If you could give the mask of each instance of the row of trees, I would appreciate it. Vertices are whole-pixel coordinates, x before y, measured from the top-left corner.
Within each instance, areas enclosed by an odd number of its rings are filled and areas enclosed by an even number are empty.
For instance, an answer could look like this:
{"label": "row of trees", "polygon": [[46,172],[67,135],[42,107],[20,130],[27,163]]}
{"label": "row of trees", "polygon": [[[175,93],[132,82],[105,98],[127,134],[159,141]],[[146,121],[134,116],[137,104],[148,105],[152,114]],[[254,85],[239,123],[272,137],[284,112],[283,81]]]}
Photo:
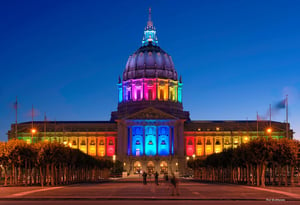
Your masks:
{"label": "row of trees", "polygon": [[207,157],[207,158],[192,160],[188,162],[188,166],[193,169],[194,169],[195,177],[201,180],[206,181],[226,183],[241,183],[255,185],[265,187],[266,182],[273,185],[294,185],[294,176],[298,176],[297,181],[300,182],[299,163],[299,141],[283,138],[278,140],[274,139],[258,138],[240,146],[234,150],[233,148],[224,150],[222,153],[213,154]]}
{"label": "row of trees", "polygon": [[43,142],[35,144],[28,144],[24,141],[20,140],[11,140],[7,142],[0,142],[0,185],[26,185],[39,184],[43,187],[45,185],[49,186],[50,185],[54,186],[57,185],[91,181],[97,181],[108,176],[109,170],[113,165],[112,160],[103,160],[92,157],[76,149],[69,148],[62,144],[56,143]]}

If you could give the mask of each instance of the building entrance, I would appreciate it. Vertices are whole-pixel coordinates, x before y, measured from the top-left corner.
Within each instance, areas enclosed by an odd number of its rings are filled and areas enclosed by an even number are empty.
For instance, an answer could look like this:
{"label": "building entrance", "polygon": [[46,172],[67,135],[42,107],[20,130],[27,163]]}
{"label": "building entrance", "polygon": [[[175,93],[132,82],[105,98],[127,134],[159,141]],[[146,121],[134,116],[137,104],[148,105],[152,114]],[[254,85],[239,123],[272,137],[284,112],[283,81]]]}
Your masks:
{"label": "building entrance", "polygon": [[138,161],[137,160],[134,164],[134,174],[140,174],[141,170],[141,163]]}
{"label": "building entrance", "polygon": [[168,164],[164,161],[163,160],[160,164],[160,174],[167,174],[168,172]]}
{"label": "building entrance", "polygon": [[147,165],[147,168],[148,174],[153,174],[154,172],[154,163],[151,161],[149,161]]}

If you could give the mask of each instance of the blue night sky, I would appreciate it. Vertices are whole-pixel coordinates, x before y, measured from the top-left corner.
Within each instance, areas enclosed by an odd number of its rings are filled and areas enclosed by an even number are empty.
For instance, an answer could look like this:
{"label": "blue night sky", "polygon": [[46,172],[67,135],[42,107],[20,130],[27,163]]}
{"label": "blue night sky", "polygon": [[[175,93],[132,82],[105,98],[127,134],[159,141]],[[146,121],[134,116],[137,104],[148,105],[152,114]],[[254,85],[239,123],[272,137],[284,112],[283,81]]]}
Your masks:
{"label": "blue night sky", "polygon": [[[0,141],[8,140],[6,134],[15,119],[13,103],[18,95],[19,107],[19,122],[31,121],[30,114],[32,103],[39,114],[34,119],[43,120],[45,111],[49,120],[110,120],[110,112],[117,109],[117,86],[118,76],[122,75],[128,56],[140,47],[144,28],[148,17],[148,6],[152,7],[152,18],[157,30],[159,45],[172,56],[176,68],[183,80],[183,103],[185,110],[190,111],[192,120],[247,120],[256,120],[256,113],[265,114],[270,104],[274,104],[289,94],[289,120],[295,132],[295,138],[300,139],[300,23],[300,1],[258,1],[252,0],[246,1],[176,1],[172,0],[154,1],[102,1],[94,0],[84,1],[11,0],[0,1]],[[284,122],[285,118],[285,109],[273,114],[272,120]]]}

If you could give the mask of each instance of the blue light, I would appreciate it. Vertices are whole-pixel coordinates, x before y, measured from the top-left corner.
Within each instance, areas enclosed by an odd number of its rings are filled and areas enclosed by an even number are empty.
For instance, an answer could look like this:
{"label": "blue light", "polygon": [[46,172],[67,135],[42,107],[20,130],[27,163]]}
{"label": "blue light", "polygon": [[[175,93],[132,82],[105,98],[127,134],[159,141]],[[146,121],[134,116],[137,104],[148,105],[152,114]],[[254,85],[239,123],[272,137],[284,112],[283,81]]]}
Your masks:
{"label": "blue light", "polygon": [[158,154],[162,156],[169,155],[170,153],[169,146],[170,148],[169,139],[170,141],[169,134],[169,127],[167,126],[161,126],[159,127],[158,128]]}
{"label": "blue light", "polygon": [[147,156],[151,156],[156,155],[157,151],[156,150],[156,127],[154,126],[146,126],[145,129],[145,153]]}
{"label": "blue light", "polygon": [[141,126],[135,126],[133,127],[132,128],[132,155],[135,156],[139,156],[143,155],[144,152],[143,147],[143,141],[144,143],[143,136],[143,127]]}

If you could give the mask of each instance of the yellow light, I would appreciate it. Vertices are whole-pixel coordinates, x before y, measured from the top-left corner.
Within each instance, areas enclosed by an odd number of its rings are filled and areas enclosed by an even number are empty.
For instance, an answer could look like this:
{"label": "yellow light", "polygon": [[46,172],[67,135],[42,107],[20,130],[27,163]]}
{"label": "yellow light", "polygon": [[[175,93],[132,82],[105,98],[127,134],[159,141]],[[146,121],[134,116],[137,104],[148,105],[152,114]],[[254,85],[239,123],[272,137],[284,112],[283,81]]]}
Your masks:
{"label": "yellow light", "polygon": [[64,141],[63,144],[66,145],[67,143],[67,141]]}
{"label": "yellow light", "polygon": [[268,128],[267,131],[269,133],[273,132],[272,131],[272,128]]}
{"label": "yellow light", "polygon": [[126,166],[126,163],[124,161],[124,166]]}
{"label": "yellow light", "polygon": [[248,139],[248,137],[245,137],[244,140],[247,141]]}
{"label": "yellow light", "polygon": [[67,144],[70,146],[68,147],[72,147],[72,143]]}
{"label": "yellow light", "polygon": [[176,161],[176,166],[178,166],[178,163]]}
{"label": "yellow light", "polygon": [[189,156],[187,156],[186,159],[189,160]]}
{"label": "yellow light", "polygon": [[195,154],[192,155],[193,159],[195,159]]}
{"label": "yellow light", "polygon": [[32,129],[31,130],[32,134],[35,134],[36,133],[36,129],[34,128]]}

